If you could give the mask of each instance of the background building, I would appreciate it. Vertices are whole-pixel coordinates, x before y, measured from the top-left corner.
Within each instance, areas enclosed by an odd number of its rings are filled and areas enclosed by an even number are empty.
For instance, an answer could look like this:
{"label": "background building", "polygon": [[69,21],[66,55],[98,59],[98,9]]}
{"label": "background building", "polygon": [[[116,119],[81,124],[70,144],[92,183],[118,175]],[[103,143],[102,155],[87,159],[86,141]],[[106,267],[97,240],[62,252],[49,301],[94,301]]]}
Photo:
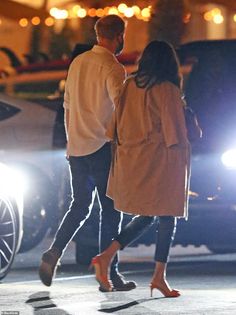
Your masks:
{"label": "background building", "polygon": [[[60,58],[69,53],[73,47],[77,42],[86,43],[94,43],[95,39],[93,30],[93,26],[96,19],[101,16],[112,13],[119,14],[127,19],[128,23],[125,50],[124,52],[141,51],[149,40],[149,23],[153,9],[157,1],[153,0],[145,1],[140,0],[134,1],[129,0],[123,1],[88,0],[84,1],[64,0],[5,0],[0,2],[0,47],[7,47],[14,51],[24,64],[30,61],[30,56],[34,56],[39,51],[45,53],[51,58]],[[185,32],[182,38],[182,42],[197,40],[209,39],[236,38],[236,2],[233,0],[185,0],[186,8],[183,18],[186,28]],[[6,54],[0,52],[0,69],[8,66],[9,60]],[[157,0],[160,1],[165,1],[171,4],[171,0]]]}

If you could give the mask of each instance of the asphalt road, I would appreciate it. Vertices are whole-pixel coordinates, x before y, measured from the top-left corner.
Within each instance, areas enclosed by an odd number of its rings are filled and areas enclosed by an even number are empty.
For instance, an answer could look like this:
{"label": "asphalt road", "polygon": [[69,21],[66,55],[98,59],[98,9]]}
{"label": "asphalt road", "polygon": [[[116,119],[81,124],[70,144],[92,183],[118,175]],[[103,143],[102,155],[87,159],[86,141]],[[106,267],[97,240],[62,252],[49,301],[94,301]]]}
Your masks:
{"label": "asphalt road", "polygon": [[129,279],[134,279],[138,284],[138,288],[129,292],[122,292],[102,293],[97,290],[97,284],[92,273],[84,267],[75,264],[73,243],[68,248],[63,259],[53,286],[49,288],[42,285],[38,279],[37,270],[42,251],[48,246],[48,238],[42,244],[28,253],[18,254],[10,272],[0,285],[0,315],[28,315],[32,314],[43,315],[77,315],[103,314],[107,313],[127,315],[132,314],[138,315],[169,314],[236,314],[236,255],[212,255],[204,248],[196,249],[190,248],[184,249],[180,247],[172,249],[168,272],[168,278],[171,285],[181,291],[181,297],[173,299],[165,298],[155,290],[154,295],[151,299],[148,286],[151,277],[153,266],[151,259],[153,248],[146,248],[141,246],[137,248],[129,249],[121,255],[121,264],[120,268],[125,276]]}

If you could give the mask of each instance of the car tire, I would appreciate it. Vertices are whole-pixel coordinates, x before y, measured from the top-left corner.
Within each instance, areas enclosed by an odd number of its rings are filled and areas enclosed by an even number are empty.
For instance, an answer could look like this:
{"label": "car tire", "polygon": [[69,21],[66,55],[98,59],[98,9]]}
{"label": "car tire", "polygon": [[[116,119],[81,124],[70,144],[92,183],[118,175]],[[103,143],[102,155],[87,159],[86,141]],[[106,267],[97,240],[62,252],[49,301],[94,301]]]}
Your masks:
{"label": "car tire", "polygon": [[6,197],[0,195],[0,280],[6,276],[9,271],[14,259],[16,252],[18,239],[18,235],[17,231],[18,231],[16,216],[13,205],[10,200]]}
{"label": "car tire", "polygon": [[25,208],[24,207],[23,224],[24,232],[19,252],[25,252],[30,250],[38,245],[42,241],[45,236],[51,225],[49,216],[50,216],[49,212],[45,206],[40,194],[35,195],[31,200],[29,204],[27,201]]}
{"label": "car tire", "polygon": [[31,181],[30,192],[25,194],[24,199],[23,226],[24,232],[20,247],[19,252],[25,252],[30,250],[38,245],[43,239],[51,227],[53,220],[53,210],[56,205],[55,196],[55,191],[51,182],[47,176],[34,166],[30,165],[21,165],[21,167],[24,167],[26,173],[29,174]]}

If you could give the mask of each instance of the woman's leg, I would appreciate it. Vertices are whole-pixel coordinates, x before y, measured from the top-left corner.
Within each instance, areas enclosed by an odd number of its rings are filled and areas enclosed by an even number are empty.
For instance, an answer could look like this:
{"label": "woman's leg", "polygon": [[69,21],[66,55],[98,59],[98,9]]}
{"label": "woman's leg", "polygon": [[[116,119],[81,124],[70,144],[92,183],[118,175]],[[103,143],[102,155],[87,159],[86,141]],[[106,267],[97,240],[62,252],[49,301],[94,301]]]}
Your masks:
{"label": "woman's leg", "polygon": [[166,279],[166,271],[170,248],[175,235],[176,225],[176,219],[171,216],[160,216],[159,219],[156,247],[155,255],[155,259],[156,263],[154,273],[151,282],[151,289],[156,288],[160,290],[165,296],[175,296],[176,291],[171,289]]}
{"label": "woman's leg", "polygon": [[114,240],[118,242],[120,245],[120,249],[124,249],[126,247],[141,236],[148,229],[152,226],[156,219],[156,217],[150,216],[143,216],[139,215],[134,217],[133,218],[126,226],[122,228],[122,230],[117,236]]}
{"label": "woman's leg", "polygon": [[108,275],[110,265],[113,258],[120,249],[122,249],[128,245],[143,234],[155,221],[155,217],[145,216],[137,216],[132,219],[132,221],[127,224],[118,235],[112,242],[101,254],[95,257],[99,257],[99,272],[102,278],[107,277]]}
{"label": "woman's leg", "polygon": [[135,216],[122,230],[118,235],[119,236],[115,237],[110,246],[104,251],[101,254],[109,263],[118,250],[123,249],[138,238],[154,223],[155,219],[155,217],[145,216]]}

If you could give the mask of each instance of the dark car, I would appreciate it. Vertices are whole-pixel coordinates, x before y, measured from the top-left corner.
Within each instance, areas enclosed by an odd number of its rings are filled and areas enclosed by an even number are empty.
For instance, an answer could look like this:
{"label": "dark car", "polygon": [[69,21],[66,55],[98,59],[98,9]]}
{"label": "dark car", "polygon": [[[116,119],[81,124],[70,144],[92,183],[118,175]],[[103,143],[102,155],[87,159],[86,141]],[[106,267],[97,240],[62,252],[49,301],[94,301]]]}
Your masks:
{"label": "dark car", "polygon": [[218,253],[231,252],[236,252],[236,161],[236,40],[215,40],[194,42],[183,45],[179,48],[178,53],[181,63],[186,68],[190,67],[185,74],[185,94],[188,105],[196,112],[200,124],[203,130],[203,138],[193,146],[192,167],[189,220],[188,222],[180,222],[175,242],[181,244],[205,245],[211,250]]}

